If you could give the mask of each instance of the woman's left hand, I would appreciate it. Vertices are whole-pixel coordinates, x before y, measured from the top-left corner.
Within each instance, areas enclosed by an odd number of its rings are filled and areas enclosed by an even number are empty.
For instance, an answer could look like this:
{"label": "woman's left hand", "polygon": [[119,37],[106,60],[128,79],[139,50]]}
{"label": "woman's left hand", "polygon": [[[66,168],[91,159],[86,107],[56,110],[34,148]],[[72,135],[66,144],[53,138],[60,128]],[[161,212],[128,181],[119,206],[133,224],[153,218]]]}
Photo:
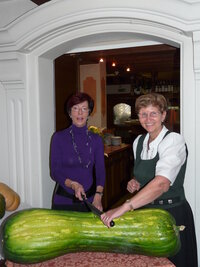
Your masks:
{"label": "woman's left hand", "polygon": [[139,191],[140,187],[140,183],[134,178],[130,180],[127,185],[127,189],[130,193],[134,193],[135,191]]}
{"label": "woman's left hand", "polygon": [[103,211],[102,200],[102,196],[98,194],[95,194],[93,201],[93,203],[92,203],[95,207],[101,211]]}

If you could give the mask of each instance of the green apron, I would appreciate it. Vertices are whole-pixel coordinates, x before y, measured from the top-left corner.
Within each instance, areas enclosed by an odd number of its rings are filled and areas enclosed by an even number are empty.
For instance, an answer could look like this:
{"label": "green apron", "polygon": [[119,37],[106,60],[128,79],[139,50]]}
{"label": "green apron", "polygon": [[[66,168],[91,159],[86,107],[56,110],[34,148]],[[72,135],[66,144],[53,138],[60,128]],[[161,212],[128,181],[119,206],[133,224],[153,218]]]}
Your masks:
{"label": "green apron", "polygon": [[[134,175],[136,179],[140,184],[141,188],[150,182],[155,176],[156,165],[158,160],[159,160],[159,155],[158,151],[156,155],[153,159],[143,160],[141,158],[141,154],[143,147],[143,143],[146,135],[144,134],[139,138],[137,147],[136,152],[136,158],[134,162]],[[180,199],[179,203],[176,202],[176,203],[164,205],[159,205],[161,204],[155,205],[154,203],[153,207],[166,208],[179,205],[181,202],[185,200],[185,194],[183,185],[185,176],[187,157],[179,172],[177,176],[175,181],[172,186],[170,186],[169,190],[161,195],[157,200],[156,198],[156,202],[160,200],[168,200],[177,198]],[[170,133],[169,131],[165,134],[164,139],[166,135]],[[152,204],[148,204],[147,206],[151,206],[152,208]],[[187,146],[186,148],[186,152],[188,155],[187,150]]]}

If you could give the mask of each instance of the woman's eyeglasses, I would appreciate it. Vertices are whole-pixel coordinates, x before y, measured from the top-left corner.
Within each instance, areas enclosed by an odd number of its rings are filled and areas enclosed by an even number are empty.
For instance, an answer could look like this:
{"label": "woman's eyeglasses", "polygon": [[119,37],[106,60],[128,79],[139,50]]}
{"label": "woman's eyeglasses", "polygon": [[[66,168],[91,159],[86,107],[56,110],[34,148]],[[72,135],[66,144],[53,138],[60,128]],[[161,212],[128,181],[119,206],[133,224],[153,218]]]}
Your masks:
{"label": "woman's eyeglasses", "polygon": [[77,112],[82,111],[84,113],[88,112],[90,110],[86,107],[82,107],[74,106],[71,108],[73,112]]}
{"label": "woman's eyeglasses", "polygon": [[145,119],[149,117],[152,118],[156,118],[162,113],[158,112],[152,112],[148,113],[138,113],[138,117],[141,119]]}

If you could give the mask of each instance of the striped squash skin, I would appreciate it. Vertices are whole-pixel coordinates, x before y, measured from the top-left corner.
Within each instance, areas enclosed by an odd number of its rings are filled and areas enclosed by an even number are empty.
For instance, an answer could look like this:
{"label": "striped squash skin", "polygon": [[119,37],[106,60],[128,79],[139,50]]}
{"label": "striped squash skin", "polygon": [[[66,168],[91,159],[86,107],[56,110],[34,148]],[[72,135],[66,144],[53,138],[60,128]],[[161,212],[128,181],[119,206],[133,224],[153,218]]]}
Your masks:
{"label": "striped squash skin", "polygon": [[167,257],[176,254],[180,248],[180,242],[179,227],[175,225],[175,219],[167,212],[160,209],[142,209],[132,212],[127,213],[115,220],[115,226],[109,229],[103,225],[99,218],[88,212],[59,211],[46,209],[30,209],[17,212],[6,221],[3,228],[3,250],[5,259],[20,263],[35,263],[45,261],[67,253],[83,251],[108,252],[124,253],[129,254],[140,254],[154,256],[160,256]]}

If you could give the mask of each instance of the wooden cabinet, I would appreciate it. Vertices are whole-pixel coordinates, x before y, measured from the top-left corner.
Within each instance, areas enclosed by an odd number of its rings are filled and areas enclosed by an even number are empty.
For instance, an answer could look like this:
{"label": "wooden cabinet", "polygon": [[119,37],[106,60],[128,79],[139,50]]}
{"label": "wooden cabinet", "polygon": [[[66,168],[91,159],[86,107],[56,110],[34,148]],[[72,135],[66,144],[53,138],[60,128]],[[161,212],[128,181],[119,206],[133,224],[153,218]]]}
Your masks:
{"label": "wooden cabinet", "polygon": [[130,179],[132,176],[133,163],[132,150],[132,146],[128,144],[121,144],[121,146],[105,146],[105,155],[106,177],[106,181],[104,191],[103,201],[103,205],[104,211],[108,209],[127,193],[127,183]]}

